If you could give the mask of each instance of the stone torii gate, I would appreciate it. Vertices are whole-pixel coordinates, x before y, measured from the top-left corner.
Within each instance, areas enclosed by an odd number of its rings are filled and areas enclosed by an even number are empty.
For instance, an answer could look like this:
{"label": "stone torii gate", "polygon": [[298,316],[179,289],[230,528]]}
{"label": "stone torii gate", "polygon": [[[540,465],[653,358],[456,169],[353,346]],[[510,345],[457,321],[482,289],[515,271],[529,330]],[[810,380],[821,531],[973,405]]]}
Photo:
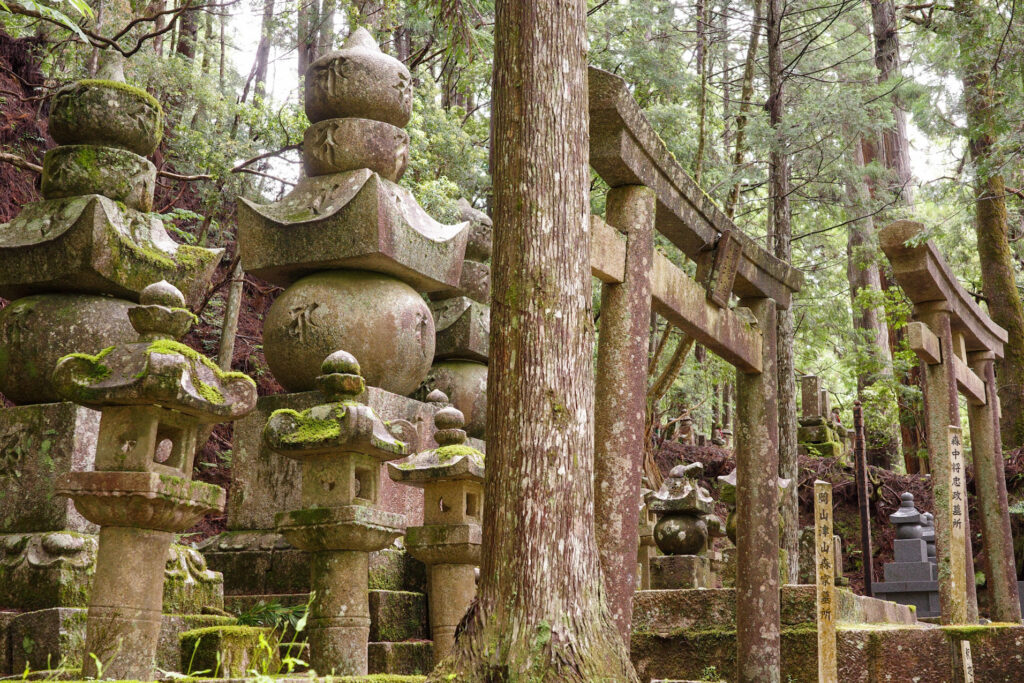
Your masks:
{"label": "stone torii gate", "polygon": [[[637,518],[643,457],[650,311],[655,312],[737,368],[736,424],[738,561],[736,622],[739,681],[778,682],[780,658],[779,533],[777,510],[778,438],[776,351],[776,311],[789,307],[792,293],[800,289],[803,275],[759,247],[735,226],[680,166],[661,141],[619,77],[592,67],[589,72],[592,167],[610,187],[605,218],[591,217],[591,272],[602,281],[595,416],[595,504],[597,536],[612,613],[628,643],[633,595],[636,586]],[[698,265],[696,281],[652,248],[656,229]],[[729,306],[733,295],[739,299],[736,309]]]}
{"label": "stone torii gate", "polygon": [[966,488],[966,472],[960,435],[960,417],[957,395],[963,393],[967,402],[977,499],[987,559],[992,621],[1019,622],[1021,617],[1011,535],[1000,433],[1000,415],[993,361],[1002,357],[1007,334],[980,308],[958,282],[936,246],[930,240],[911,247],[906,243],[924,232],[923,224],[900,220],[884,228],[879,235],[881,246],[892,266],[896,280],[914,304],[913,321],[908,326],[908,342],[921,361],[925,384],[927,441],[935,502],[936,544],[942,624],[978,621]]}

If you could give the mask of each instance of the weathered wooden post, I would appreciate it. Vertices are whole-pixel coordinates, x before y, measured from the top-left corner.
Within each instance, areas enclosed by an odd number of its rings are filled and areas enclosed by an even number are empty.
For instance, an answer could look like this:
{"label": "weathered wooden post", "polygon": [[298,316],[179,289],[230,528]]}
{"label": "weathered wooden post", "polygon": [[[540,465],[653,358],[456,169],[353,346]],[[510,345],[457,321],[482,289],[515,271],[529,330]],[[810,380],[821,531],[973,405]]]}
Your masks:
{"label": "weathered wooden post", "polygon": [[816,594],[817,647],[818,657],[818,683],[838,683],[837,664],[836,621],[838,607],[836,598],[835,583],[836,572],[834,562],[832,487],[829,482],[818,480],[814,482],[814,518],[815,540]]}
{"label": "weathered wooden post", "polygon": [[742,299],[740,304],[753,312],[762,335],[762,372],[756,375],[737,371],[736,433],[737,489],[736,493],[737,543],[736,612],[738,675],[739,683],[774,683],[780,680],[780,660],[779,527],[777,478],[778,474],[778,420],[776,354],[776,303],[771,298]]}
{"label": "weathered wooden post", "polygon": [[870,524],[871,518],[864,428],[862,408],[860,401],[855,401],[853,410],[855,437],[855,443],[854,454],[856,462],[857,493],[861,530],[861,548],[862,552],[865,593],[869,597],[873,596],[873,585],[874,581],[873,566],[873,555]]}
{"label": "weathered wooden post", "polygon": [[633,593],[636,588],[636,562],[639,537],[637,500],[639,496],[643,468],[647,382],[647,361],[651,299],[650,273],[652,262],[656,199],[653,191],[643,186],[631,185],[611,189],[607,199],[607,223],[625,235],[625,263],[622,283],[602,284],[594,414],[595,428],[595,528],[610,610],[624,640],[629,643]]}
{"label": "weathered wooden post", "polygon": [[968,360],[973,371],[985,384],[986,401],[983,405],[968,401],[968,412],[978,507],[988,563],[989,606],[991,620],[999,622],[1020,622],[1021,614],[1011,532],[1010,528],[1003,456],[1001,445],[999,406],[994,369],[995,354],[989,351],[968,353]]}

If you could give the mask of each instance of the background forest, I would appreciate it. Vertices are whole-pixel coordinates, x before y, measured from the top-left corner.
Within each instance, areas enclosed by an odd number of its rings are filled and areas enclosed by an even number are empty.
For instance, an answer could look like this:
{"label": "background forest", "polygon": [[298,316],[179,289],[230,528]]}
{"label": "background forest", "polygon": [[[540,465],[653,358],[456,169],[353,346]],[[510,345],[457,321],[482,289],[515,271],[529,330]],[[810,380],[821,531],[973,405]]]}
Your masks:
{"label": "background forest", "polygon": [[[1024,223],[1024,116],[1024,48],[1017,0],[896,5],[890,0],[591,0],[589,13],[590,63],[623,76],[670,150],[744,231],[804,272],[806,284],[780,325],[781,400],[795,402],[794,372],[822,376],[847,426],[854,399],[863,401],[874,464],[926,472],[917,361],[902,336],[909,302],[889,281],[874,237],[878,229],[899,218],[923,221],[963,283],[1010,333],[1006,361],[999,367],[1006,446],[1017,447],[1024,439],[1020,394],[1024,369],[1024,322],[1019,295]],[[53,145],[45,126],[49,95],[69,81],[101,74],[122,59],[127,81],[151,91],[166,109],[167,134],[154,160],[160,170],[156,207],[180,241],[228,249],[200,314],[203,325],[188,341],[257,378],[263,393],[279,390],[261,357],[260,318],[277,292],[274,287],[247,277],[237,327],[229,294],[241,292],[234,255],[236,196],[270,202],[289,190],[301,170],[297,150],[307,123],[301,104],[302,74],[314,58],[338,46],[354,25],[368,26],[385,49],[406,63],[416,78],[411,164],[402,181],[439,220],[453,219],[461,196],[486,210],[489,202],[488,149],[494,8],[488,0],[249,0],[212,1],[34,0],[0,4],[0,182],[0,220],[8,220],[38,195],[38,171],[44,151]],[[688,411],[702,434],[728,420],[732,370],[714,358],[653,319],[652,414],[666,426]],[[209,468],[231,458],[229,433],[220,429],[203,455]],[[594,179],[593,210],[603,211],[603,187]],[[783,461],[796,461],[795,444],[783,441]],[[686,268],[667,240],[658,248]]]}

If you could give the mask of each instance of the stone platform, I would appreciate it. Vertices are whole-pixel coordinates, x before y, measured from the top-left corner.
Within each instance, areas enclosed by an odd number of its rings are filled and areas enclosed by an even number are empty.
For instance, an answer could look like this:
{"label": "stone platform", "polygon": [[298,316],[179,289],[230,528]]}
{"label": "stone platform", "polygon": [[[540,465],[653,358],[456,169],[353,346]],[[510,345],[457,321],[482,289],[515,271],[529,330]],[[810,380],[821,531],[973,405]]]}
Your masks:
{"label": "stone platform", "polygon": [[[867,683],[875,681],[920,681],[924,683],[943,683],[953,680],[954,652],[961,640],[970,640],[977,683],[1004,683],[1020,679],[1020,668],[1024,663],[1024,626],[1007,624],[980,626],[940,627],[918,622],[910,607],[853,594],[841,589],[837,591],[840,603],[838,634],[839,680],[845,683]],[[736,680],[735,591],[731,589],[638,591],[634,603],[632,657],[642,682],[659,681],[705,680],[709,667],[715,667],[715,675],[723,680]],[[817,635],[814,620],[814,585],[786,586],[782,590],[781,680],[797,683],[817,682]]]}

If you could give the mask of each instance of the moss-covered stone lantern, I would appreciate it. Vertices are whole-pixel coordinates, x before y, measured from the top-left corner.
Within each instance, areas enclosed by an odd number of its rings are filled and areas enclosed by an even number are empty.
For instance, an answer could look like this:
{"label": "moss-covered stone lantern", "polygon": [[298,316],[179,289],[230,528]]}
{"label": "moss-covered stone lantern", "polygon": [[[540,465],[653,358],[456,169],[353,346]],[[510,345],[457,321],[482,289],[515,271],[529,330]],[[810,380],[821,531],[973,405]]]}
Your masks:
{"label": "moss-covered stone lantern", "polygon": [[387,547],[405,531],[405,516],[377,509],[381,463],[406,456],[408,447],[389,433],[389,425],[382,421],[371,408],[354,400],[366,389],[356,357],[344,351],[335,351],[323,363],[317,386],[330,402],[302,411],[284,409],[273,412],[264,430],[264,442],[274,452],[302,463],[302,509],[276,514],[277,529],[291,545],[311,553],[311,587],[315,595],[311,603],[309,621],[310,664],[321,674],[367,675],[367,649],[370,627],[368,591],[368,553]]}
{"label": "moss-covered stone lantern", "polygon": [[191,481],[193,460],[200,432],[206,425],[241,418],[255,406],[256,388],[252,380],[239,373],[224,373],[210,360],[176,340],[192,326],[195,316],[185,308],[182,292],[164,281],[144,288],[140,305],[129,309],[130,322],[141,337],[137,342],[113,346],[94,355],[70,354],[59,361],[52,380],[64,398],[101,411],[94,471],[69,472],[58,481],[58,493],[71,498],[80,514],[100,527],[96,572],[87,618],[86,654],[83,664],[84,676],[109,676],[122,679],[150,679],[160,630],[165,564],[174,533],[186,530],[206,514],[223,509],[225,492],[218,486]]}
{"label": "moss-covered stone lantern", "polygon": [[[466,444],[465,419],[461,411],[447,405],[435,413],[435,440],[440,447],[416,454],[403,461],[389,464],[389,476],[395,481],[422,488],[424,492],[424,525],[407,529],[406,548],[411,555],[429,566],[428,597],[435,661],[439,661],[449,653],[454,643],[455,630],[476,594],[476,568],[480,563],[481,531],[483,506],[484,454]],[[442,393],[434,390],[429,397],[432,402],[444,404],[448,398]]]}

